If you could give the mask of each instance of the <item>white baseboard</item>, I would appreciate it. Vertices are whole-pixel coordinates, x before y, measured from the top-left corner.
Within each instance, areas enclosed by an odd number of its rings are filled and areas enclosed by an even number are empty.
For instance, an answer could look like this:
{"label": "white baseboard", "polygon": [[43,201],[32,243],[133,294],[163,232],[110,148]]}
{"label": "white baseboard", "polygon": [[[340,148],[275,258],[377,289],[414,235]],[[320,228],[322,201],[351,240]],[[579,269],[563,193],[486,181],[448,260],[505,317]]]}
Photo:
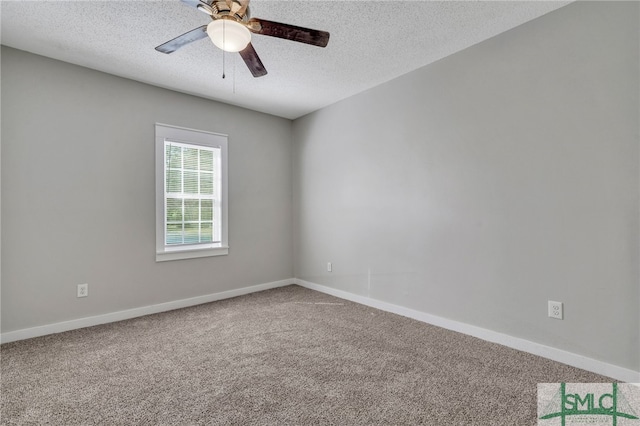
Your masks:
{"label": "white baseboard", "polygon": [[296,278],[295,283],[303,287],[335,296],[344,299],[410,318],[447,329],[469,335],[488,341],[549,359],[629,383],[640,382],[640,372],[610,364],[573,353],[479,327],[396,305],[306,281]]}
{"label": "white baseboard", "polygon": [[24,329],[4,333],[0,334],[0,343],[6,343],[51,334],[134,318],[146,315],[163,312],[235,297],[265,290],[294,284],[295,279],[287,279],[278,281],[231,290],[185,299],[104,314]]}

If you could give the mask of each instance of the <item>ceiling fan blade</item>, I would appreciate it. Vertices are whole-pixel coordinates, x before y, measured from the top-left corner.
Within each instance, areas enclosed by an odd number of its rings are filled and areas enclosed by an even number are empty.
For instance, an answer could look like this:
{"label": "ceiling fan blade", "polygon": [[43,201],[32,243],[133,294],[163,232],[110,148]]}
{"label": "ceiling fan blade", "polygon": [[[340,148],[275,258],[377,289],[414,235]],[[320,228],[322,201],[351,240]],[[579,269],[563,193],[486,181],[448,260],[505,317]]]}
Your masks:
{"label": "ceiling fan blade", "polygon": [[199,0],[180,0],[184,3],[192,7],[196,8],[200,5],[204,3],[206,6],[210,6],[212,2],[204,0],[203,1]]}
{"label": "ceiling fan blade", "polygon": [[207,37],[207,31],[206,33],[207,25],[202,26],[197,28],[179,36],[167,42],[156,47],[155,49],[160,52],[168,54],[173,52],[186,45],[193,42]]}
{"label": "ceiling fan blade", "polygon": [[260,77],[266,75],[267,71],[252,45],[250,42],[245,49],[239,52],[242,58],[254,77]]}
{"label": "ceiling fan blade", "polygon": [[211,6],[212,2],[208,0],[180,0],[184,3],[194,8],[211,16],[217,13],[217,9],[215,9]]}
{"label": "ceiling fan blade", "polygon": [[247,26],[251,32],[258,34],[280,38],[308,44],[320,47],[326,47],[328,43],[330,35],[328,32],[306,28],[254,18],[248,21]]}

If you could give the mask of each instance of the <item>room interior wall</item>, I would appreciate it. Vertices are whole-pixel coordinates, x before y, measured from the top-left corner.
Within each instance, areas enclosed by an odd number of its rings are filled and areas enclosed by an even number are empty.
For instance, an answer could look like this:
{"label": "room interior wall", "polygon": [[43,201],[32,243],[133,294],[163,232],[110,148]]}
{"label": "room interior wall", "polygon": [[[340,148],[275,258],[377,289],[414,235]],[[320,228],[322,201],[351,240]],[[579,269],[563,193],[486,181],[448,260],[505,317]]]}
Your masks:
{"label": "room interior wall", "polygon": [[[416,71],[294,121],[294,249],[296,278],[494,331],[640,372],[639,215],[639,6],[637,2],[576,2]],[[547,317],[548,300],[564,302],[564,320]]]}
{"label": "room interior wall", "polygon": [[[292,278],[291,121],[127,80],[2,46],[2,101],[2,333],[183,299]],[[155,201],[154,126],[157,122],[229,135],[229,255],[223,256],[155,263]],[[89,297],[77,299],[76,284],[89,283]]]}

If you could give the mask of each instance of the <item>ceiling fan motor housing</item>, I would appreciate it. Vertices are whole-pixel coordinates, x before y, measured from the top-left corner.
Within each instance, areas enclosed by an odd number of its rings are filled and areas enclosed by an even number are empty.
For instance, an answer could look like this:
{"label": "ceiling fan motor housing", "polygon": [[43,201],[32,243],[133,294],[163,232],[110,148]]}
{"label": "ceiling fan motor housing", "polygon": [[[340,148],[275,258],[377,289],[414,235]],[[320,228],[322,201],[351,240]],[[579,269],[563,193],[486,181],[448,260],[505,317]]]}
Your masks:
{"label": "ceiling fan motor housing", "polygon": [[249,10],[248,1],[242,2],[238,0],[230,0],[228,1],[223,0],[219,1],[215,1],[210,5],[214,12],[212,16],[213,19],[225,18],[232,19],[242,22],[246,22],[249,18],[250,14]]}

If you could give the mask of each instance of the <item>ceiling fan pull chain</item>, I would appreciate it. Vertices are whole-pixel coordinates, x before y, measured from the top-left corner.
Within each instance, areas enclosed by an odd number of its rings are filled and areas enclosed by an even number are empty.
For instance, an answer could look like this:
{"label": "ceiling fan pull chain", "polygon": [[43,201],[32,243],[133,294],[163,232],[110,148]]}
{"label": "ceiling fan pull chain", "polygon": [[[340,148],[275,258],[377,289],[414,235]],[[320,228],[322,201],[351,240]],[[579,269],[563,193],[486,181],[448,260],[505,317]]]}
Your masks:
{"label": "ceiling fan pull chain", "polygon": [[[225,79],[225,54],[226,52],[223,48],[223,71],[222,78]],[[225,33],[226,35],[225,26],[225,22],[223,19],[223,35],[222,33],[223,39],[223,47],[226,46],[225,41]]]}

